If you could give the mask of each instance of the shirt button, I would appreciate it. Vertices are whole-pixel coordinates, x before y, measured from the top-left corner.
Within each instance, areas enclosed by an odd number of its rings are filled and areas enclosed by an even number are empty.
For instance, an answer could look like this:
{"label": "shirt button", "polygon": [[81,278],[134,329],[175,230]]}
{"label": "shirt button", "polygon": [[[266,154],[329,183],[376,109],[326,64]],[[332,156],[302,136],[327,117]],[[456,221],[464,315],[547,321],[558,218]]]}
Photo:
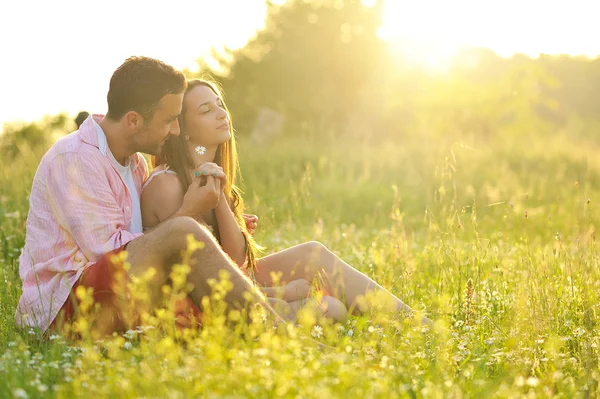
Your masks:
{"label": "shirt button", "polygon": [[126,206],[125,210],[128,211],[130,210],[130,207],[128,206]]}

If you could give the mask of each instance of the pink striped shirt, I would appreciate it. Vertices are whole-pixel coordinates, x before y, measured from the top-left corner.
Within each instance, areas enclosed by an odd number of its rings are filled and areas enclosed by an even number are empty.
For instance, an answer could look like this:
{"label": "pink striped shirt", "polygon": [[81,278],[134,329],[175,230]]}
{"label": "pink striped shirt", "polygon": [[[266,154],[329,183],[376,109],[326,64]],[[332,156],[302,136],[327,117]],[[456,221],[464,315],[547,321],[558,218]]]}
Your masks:
{"label": "pink striped shirt", "polygon": [[[78,130],[57,141],[43,157],[35,175],[30,196],[30,206],[26,227],[26,243],[20,258],[19,272],[23,283],[23,290],[16,313],[16,324],[47,330],[66,300],[73,286],[85,269],[95,263],[106,253],[122,246],[142,234],[126,231],[132,216],[131,198],[126,185],[111,162],[107,146],[99,141],[94,122],[90,116]],[[135,153],[129,159],[138,194],[148,174],[148,167],[141,153]],[[100,121],[103,115],[93,115],[95,121]]]}

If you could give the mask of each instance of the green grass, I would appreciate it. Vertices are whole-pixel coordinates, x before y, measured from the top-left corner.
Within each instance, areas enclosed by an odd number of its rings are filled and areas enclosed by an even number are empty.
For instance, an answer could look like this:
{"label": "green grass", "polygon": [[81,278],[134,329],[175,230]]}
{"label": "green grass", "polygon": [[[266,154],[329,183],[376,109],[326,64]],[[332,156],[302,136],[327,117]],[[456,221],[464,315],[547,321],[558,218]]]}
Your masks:
{"label": "green grass", "polygon": [[[345,325],[314,328],[309,317],[297,326],[273,330],[259,320],[226,328],[223,317],[214,317],[203,330],[177,334],[162,315],[150,320],[158,327],[100,341],[69,342],[59,338],[39,343],[34,332],[18,330],[14,325],[14,313],[20,292],[17,259],[24,240],[28,193],[41,153],[30,153],[0,170],[0,275],[3,282],[0,304],[0,397],[240,397],[512,397],[516,396],[593,397],[598,395],[598,370],[600,270],[595,234],[600,196],[598,146],[558,134],[551,139],[533,137],[491,139],[487,141],[416,138],[358,139],[348,138],[311,143],[301,139],[280,139],[268,144],[240,142],[245,194],[248,210],[261,216],[256,237],[269,253],[307,240],[318,240],[411,305],[449,329],[427,334],[406,320],[377,313],[352,319]],[[310,337],[330,345],[318,348]]]}

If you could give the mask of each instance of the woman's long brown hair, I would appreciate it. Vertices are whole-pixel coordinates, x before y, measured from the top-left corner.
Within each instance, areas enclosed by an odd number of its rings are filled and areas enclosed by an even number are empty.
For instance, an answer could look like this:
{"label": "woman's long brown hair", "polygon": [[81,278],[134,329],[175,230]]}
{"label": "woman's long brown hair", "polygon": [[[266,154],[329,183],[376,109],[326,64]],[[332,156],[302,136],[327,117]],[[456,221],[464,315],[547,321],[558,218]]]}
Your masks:
{"label": "woman's long brown hair", "polygon": [[[258,247],[252,236],[248,233],[245,222],[242,216],[244,209],[244,205],[240,190],[235,184],[240,173],[235,137],[230,117],[229,120],[231,136],[229,141],[219,145],[215,157],[215,162],[221,167],[229,179],[224,189],[224,193],[236,220],[242,232],[246,242],[246,266],[252,270],[256,267],[256,258]],[[179,118],[180,136],[172,136],[165,142],[161,156],[154,159],[155,166],[165,163],[168,168],[175,171],[185,193],[191,183],[191,177],[189,171],[195,167],[185,139],[186,131],[184,116],[186,112],[185,101],[185,96],[196,87],[202,85],[208,87],[223,101],[223,97],[215,83],[205,80],[196,79],[189,81],[184,97],[182,112]],[[229,111],[223,102],[223,107],[229,116]],[[220,241],[218,231],[215,237]]]}

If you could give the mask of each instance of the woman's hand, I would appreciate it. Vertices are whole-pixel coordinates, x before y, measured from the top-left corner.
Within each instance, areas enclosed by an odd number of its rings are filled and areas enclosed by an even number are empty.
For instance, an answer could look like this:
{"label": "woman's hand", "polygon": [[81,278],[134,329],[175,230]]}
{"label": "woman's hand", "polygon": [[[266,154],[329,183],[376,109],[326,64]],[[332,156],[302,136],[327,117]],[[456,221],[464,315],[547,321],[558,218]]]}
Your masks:
{"label": "woman's hand", "polygon": [[283,299],[288,302],[291,302],[303,299],[307,299],[309,297],[312,287],[311,283],[304,279],[298,279],[290,282],[284,286]]}
{"label": "woman's hand", "polygon": [[204,180],[199,177],[195,177],[193,180],[184,196],[183,203],[181,207],[185,215],[186,215],[196,218],[200,217],[209,211],[217,207],[221,198],[221,181],[216,177],[209,175]]}
{"label": "woman's hand", "polygon": [[258,220],[258,216],[251,214],[243,214],[242,216],[245,222],[247,230],[251,235],[254,235],[257,226]]}
{"label": "woman's hand", "polygon": [[204,162],[197,167],[194,173],[196,177],[200,177],[202,181],[206,181],[207,177],[211,176],[220,180],[220,188],[222,193],[227,183],[228,179],[226,175],[221,167],[215,163],[211,162]]}
{"label": "woman's hand", "polygon": [[266,296],[272,298],[277,298],[282,299],[287,302],[292,302],[308,298],[310,295],[312,287],[310,282],[304,279],[298,279],[290,282],[284,286],[274,287],[260,287]]}

